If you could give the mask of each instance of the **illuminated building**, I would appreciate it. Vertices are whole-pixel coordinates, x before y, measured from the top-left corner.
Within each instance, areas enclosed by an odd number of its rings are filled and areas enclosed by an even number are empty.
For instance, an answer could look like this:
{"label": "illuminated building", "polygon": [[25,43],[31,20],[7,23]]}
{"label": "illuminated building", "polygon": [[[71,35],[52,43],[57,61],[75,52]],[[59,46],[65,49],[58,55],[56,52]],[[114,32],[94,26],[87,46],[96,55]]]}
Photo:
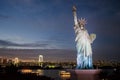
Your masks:
{"label": "illuminated building", "polygon": [[3,58],[3,64],[4,64],[8,63],[8,59],[7,58]]}
{"label": "illuminated building", "polygon": [[18,64],[19,63],[19,59],[16,57],[14,60],[14,64]]}
{"label": "illuminated building", "polygon": [[39,55],[39,59],[38,62],[43,62],[43,55]]}
{"label": "illuminated building", "polygon": [[0,63],[3,63],[3,58],[0,58]]}

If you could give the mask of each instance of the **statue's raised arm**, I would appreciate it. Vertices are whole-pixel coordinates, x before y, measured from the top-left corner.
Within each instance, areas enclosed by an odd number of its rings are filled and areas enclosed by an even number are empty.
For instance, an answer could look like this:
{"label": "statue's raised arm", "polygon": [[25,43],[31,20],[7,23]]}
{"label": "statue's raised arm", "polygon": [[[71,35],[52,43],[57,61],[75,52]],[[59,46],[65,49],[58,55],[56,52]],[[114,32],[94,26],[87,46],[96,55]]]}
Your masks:
{"label": "statue's raised arm", "polygon": [[76,12],[77,10],[75,6],[74,5],[72,10],[73,12],[74,22],[74,26],[78,26],[77,16]]}

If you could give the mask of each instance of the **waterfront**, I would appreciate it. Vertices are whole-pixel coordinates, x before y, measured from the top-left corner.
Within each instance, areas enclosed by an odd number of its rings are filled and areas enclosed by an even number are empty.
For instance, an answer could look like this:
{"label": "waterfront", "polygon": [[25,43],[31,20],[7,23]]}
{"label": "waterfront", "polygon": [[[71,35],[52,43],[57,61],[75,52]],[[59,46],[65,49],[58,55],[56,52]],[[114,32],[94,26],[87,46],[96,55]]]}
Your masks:
{"label": "waterfront", "polygon": [[8,69],[4,69],[4,71],[1,71],[0,74],[0,80],[82,80],[80,79],[84,80],[88,80],[89,77],[89,80],[119,80],[120,78],[120,70],[118,69],[97,69],[87,70],[83,70],[67,69],[45,69],[47,70],[43,69],[45,70],[41,69],[18,69],[18,70],[16,69],[12,70],[14,69],[10,69],[12,71],[8,71],[10,70]]}
{"label": "waterfront", "polygon": [[57,63],[53,62],[40,62],[42,63],[35,61],[37,62],[23,62],[21,61],[19,62],[6,59],[8,58],[4,59],[1,58],[0,69],[0,80],[119,80],[120,78],[120,66],[119,62],[115,63],[108,64],[104,62],[104,63],[100,61],[94,64],[94,68],[92,69],[75,69],[76,65],[76,63],[74,62],[55,62]]}
{"label": "waterfront", "polygon": [[73,80],[77,80],[75,78],[77,77],[75,76],[74,77],[71,75],[76,75],[74,74],[76,73],[72,71],[71,73],[70,70],[45,70],[39,69],[35,70],[27,69],[23,69],[18,71],[22,72],[21,73],[26,75],[27,74],[36,74],[36,76],[44,76],[49,77],[55,80],[64,80],[68,79]]}

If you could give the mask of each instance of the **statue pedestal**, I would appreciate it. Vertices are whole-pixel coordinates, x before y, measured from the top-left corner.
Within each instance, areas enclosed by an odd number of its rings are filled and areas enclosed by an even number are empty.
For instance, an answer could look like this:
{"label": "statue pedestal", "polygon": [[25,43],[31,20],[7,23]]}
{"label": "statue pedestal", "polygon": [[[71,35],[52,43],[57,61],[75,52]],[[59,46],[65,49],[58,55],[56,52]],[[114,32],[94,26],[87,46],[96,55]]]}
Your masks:
{"label": "statue pedestal", "polygon": [[78,80],[99,80],[99,75],[97,74],[99,74],[101,70],[99,69],[92,69],[88,70],[75,70],[76,75]]}
{"label": "statue pedestal", "polygon": [[99,77],[99,73],[102,71],[99,69],[85,69],[87,70],[83,69],[85,70],[68,70],[72,73],[75,73],[71,75],[71,78],[77,80],[100,80]]}

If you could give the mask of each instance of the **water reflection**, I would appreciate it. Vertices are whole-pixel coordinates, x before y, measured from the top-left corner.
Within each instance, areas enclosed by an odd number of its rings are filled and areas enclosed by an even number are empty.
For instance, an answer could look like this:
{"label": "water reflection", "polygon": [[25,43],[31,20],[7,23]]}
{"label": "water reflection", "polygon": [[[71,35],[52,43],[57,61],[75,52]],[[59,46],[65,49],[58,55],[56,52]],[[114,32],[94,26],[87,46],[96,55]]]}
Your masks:
{"label": "water reflection", "polygon": [[32,70],[30,69],[24,69],[20,70],[20,72],[25,74],[26,73],[32,73]]}
{"label": "water reflection", "polygon": [[29,69],[22,69],[18,71],[21,72],[23,74],[32,73],[37,75],[38,76],[44,75],[44,70],[39,69],[35,70]]}
{"label": "water reflection", "polygon": [[54,80],[89,80],[87,79],[92,80],[99,80],[98,75],[99,74],[101,70],[46,70],[38,69],[34,70],[30,69],[20,69],[22,70],[18,70],[23,74],[29,74],[27,73],[35,74],[37,76],[44,76],[52,78]]}
{"label": "water reflection", "polygon": [[71,73],[67,71],[59,71],[59,76],[63,79],[70,79],[71,75]]}
{"label": "water reflection", "polygon": [[53,78],[56,80],[63,80],[70,79],[71,75],[72,74],[68,71],[62,70],[45,70],[39,69],[35,70],[29,69],[22,69],[18,71],[21,72],[23,74],[29,74],[27,73],[36,74],[38,76],[44,76],[42,75]]}
{"label": "water reflection", "polygon": [[44,71],[40,69],[39,69],[36,71],[37,75],[44,75]]}

